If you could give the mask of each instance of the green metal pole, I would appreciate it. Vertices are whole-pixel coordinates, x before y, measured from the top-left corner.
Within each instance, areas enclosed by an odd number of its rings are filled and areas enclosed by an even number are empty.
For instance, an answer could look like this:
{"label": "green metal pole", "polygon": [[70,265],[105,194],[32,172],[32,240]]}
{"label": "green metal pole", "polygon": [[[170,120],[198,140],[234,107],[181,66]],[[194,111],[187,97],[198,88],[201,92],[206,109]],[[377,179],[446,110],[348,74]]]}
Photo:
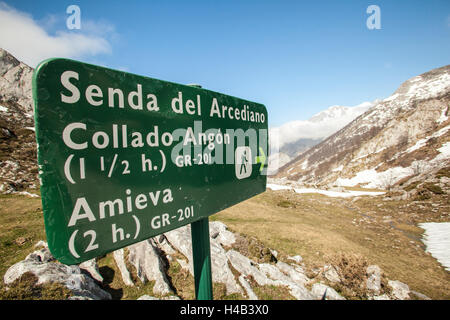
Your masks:
{"label": "green metal pole", "polygon": [[197,300],[213,300],[212,285],[211,263],[210,252],[209,222],[208,216],[191,224],[191,232],[193,256],[195,291]]}
{"label": "green metal pole", "polygon": [[[210,250],[209,221],[208,216],[191,224],[191,232],[193,256],[194,274],[195,288],[196,300],[213,300],[211,265]],[[188,84],[188,86],[202,88],[202,86],[198,84]]]}

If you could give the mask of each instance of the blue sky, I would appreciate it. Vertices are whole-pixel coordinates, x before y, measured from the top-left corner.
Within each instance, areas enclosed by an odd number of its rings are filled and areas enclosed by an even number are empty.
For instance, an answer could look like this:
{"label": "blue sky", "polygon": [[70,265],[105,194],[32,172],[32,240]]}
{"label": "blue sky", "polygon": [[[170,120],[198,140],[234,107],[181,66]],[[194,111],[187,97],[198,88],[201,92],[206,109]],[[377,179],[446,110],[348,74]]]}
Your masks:
{"label": "blue sky", "polygon": [[[269,126],[274,127],[292,120],[304,120],[334,104],[351,106],[389,96],[404,81],[413,76],[450,63],[450,0],[411,1],[368,1],[110,1],[0,1],[0,10],[14,12],[33,28],[41,28],[49,42],[48,46],[42,41],[34,48],[23,48],[19,42],[31,40],[33,32],[21,32],[21,25],[16,26],[14,39],[5,40],[0,27],[0,45],[26,61],[47,55],[68,57],[155,78],[181,83],[199,83],[205,88],[265,104],[269,113]],[[81,30],[68,30],[66,26],[66,8],[74,3],[81,8]],[[370,30],[366,27],[367,7],[373,4],[379,6],[381,11],[381,30]]]}

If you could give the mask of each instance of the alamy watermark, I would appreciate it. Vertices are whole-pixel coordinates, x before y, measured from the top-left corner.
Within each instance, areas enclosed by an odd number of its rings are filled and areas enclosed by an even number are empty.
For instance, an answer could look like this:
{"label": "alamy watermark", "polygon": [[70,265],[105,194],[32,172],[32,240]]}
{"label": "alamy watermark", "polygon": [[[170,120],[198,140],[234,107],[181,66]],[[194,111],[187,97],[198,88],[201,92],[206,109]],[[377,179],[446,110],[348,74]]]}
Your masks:
{"label": "alamy watermark", "polygon": [[366,13],[371,15],[367,18],[366,23],[366,25],[369,30],[372,30],[377,29],[377,30],[381,29],[381,10],[379,6],[377,5],[369,5],[366,10]]}
{"label": "alamy watermark", "polygon": [[66,20],[66,25],[69,30],[75,30],[73,29],[80,30],[81,28],[81,10],[79,6],[77,5],[71,5],[67,7],[66,12],[69,15]]}

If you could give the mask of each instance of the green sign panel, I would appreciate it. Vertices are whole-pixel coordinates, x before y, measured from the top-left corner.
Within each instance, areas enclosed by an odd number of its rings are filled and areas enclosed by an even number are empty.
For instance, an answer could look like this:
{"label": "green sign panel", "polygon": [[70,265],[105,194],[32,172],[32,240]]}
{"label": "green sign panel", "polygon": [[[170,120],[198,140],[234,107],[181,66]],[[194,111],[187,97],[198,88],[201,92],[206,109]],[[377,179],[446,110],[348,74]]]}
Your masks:
{"label": "green sign panel", "polygon": [[196,221],[265,191],[266,185],[266,159],[268,147],[267,112],[263,105],[200,88],[167,82],[66,59],[51,59],[43,62],[36,68],[33,78],[33,88],[39,171],[46,232],[50,250],[55,257],[65,264],[75,264]]}

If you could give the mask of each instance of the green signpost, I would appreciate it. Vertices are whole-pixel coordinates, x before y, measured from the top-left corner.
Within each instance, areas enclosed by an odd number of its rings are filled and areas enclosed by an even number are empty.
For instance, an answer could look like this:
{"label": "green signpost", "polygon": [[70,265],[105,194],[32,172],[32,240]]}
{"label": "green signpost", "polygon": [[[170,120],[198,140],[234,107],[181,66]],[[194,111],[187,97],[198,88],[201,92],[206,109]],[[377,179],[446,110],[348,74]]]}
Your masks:
{"label": "green signpost", "polygon": [[49,59],[41,63],[35,70],[33,78],[33,90],[39,170],[45,226],[49,248],[56,258],[66,264],[76,264],[191,223],[197,299],[212,299],[210,266],[208,216],[265,191],[266,185],[266,158],[268,147],[267,111],[263,105],[204,89],[145,77],[66,59]]}

